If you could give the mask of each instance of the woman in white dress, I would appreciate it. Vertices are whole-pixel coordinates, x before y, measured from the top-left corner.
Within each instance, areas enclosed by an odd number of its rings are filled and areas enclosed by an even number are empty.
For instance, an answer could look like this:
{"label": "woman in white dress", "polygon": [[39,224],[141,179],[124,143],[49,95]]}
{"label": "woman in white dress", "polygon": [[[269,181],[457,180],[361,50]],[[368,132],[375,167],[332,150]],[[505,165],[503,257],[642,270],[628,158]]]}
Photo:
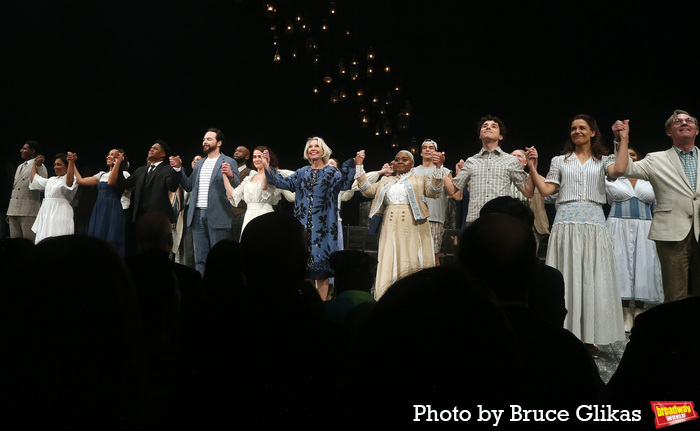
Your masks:
{"label": "woman in white dress", "polygon": [[[607,225],[614,243],[614,252],[621,292],[625,330],[630,331],[635,317],[643,311],[645,303],[650,304],[663,302],[663,285],[660,265],[654,241],[648,239],[652,218],[651,208],[655,201],[654,190],[648,181],[622,177],[614,181],[606,181],[606,195],[611,208],[607,221]],[[632,161],[639,161],[637,152],[629,147],[628,152]]]}
{"label": "woman in white dress", "polygon": [[270,166],[278,167],[277,159],[274,153],[265,146],[257,146],[253,152],[253,165],[257,170],[244,179],[242,183],[234,189],[227,181],[223,181],[229,201],[233,206],[237,206],[241,200],[245,201],[247,206],[242,226],[241,233],[245,230],[246,225],[253,219],[261,215],[274,211],[273,206],[279,202],[281,191],[275,187],[267,183],[262,160],[263,156],[263,151],[269,151],[270,157]]}
{"label": "woman in white dress", "polygon": [[[562,154],[552,159],[546,180],[536,174],[530,176],[543,197],[558,192],[557,211],[551,233],[547,254],[546,263],[562,272],[565,283],[565,303],[568,311],[565,321],[565,327],[585,343],[594,357],[598,352],[597,344],[606,344],[625,339],[619,284],[614,261],[612,239],[606,227],[602,205],[606,202],[605,191],[605,176],[618,176],[625,171],[628,157],[614,158],[601,144],[600,131],[594,119],[587,115],[577,115],[572,121],[570,128],[570,138]],[[537,173],[537,150],[533,147],[526,149],[531,173]],[[629,138],[627,127],[621,134],[620,152],[626,155]]]}
{"label": "woman in white dress", "polygon": [[76,192],[78,187],[74,173],[74,161],[72,152],[67,154],[60,153],[55,156],[54,169],[56,175],[47,179],[36,174],[36,166],[45,162],[42,155],[37,156],[31,168],[29,190],[44,190],[45,196],[32,229],[36,233],[35,243],[39,243],[43,238],[74,234],[74,227],[73,210],[70,204]]}

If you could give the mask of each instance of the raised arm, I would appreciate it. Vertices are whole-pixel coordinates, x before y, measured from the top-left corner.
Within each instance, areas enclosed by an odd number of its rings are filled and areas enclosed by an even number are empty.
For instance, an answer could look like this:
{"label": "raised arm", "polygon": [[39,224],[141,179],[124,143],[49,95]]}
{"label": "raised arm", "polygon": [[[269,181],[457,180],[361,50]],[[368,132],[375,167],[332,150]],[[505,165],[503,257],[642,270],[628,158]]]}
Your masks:
{"label": "raised arm", "polygon": [[234,188],[231,184],[229,180],[228,173],[232,170],[228,163],[224,162],[221,167],[222,173],[222,179],[226,192],[227,196],[231,201],[234,197]]}
{"label": "raised arm", "polygon": [[437,167],[429,179],[426,180],[424,191],[424,195],[428,197],[435,198],[440,197],[444,191],[444,178],[445,176],[442,167],[445,157],[444,152],[439,152],[435,151],[432,156],[432,163]]}
{"label": "raised arm", "polygon": [[534,176],[538,176],[537,172],[536,171],[533,175],[532,171],[528,176],[527,180],[521,191],[522,194],[529,199],[533,197],[535,188],[533,178]]}
{"label": "raised arm", "polygon": [[38,166],[44,163],[44,156],[42,155],[37,155],[34,161],[34,163],[32,163],[30,174],[30,183],[34,181],[34,178],[36,174],[37,169],[37,165]]}
{"label": "raised arm", "polygon": [[558,189],[558,184],[550,183],[545,182],[543,177],[539,175],[537,171],[538,159],[538,154],[536,148],[534,147],[526,147],[526,155],[528,159],[528,165],[530,169],[530,173],[528,181],[531,181],[543,197],[554,194]]}
{"label": "raised arm", "polygon": [[75,161],[77,157],[75,153],[69,152],[67,153],[68,167],[66,177],[66,186],[70,188],[73,186],[75,179]]}
{"label": "raised arm", "polygon": [[[77,153],[68,153],[73,155],[72,163],[73,165],[75,179],[77,184],[81,186],[96,186],[98,183],[98,179],[94,177],[83,178],[79,172],[75,163],[77,160]],[[67,159],[69,160],[69,167],[71,164],[71,159]]]}
{"label": "raised arm", "polygon": [[613,126],[613,131],[616,139],[620,144],[616,159],[614,164],[607,167],[608,175],[613,178],[617,178],[623,175],[626,171],[629,160],[628,150],[629,140],[629,120],[622,121],[618,120]]}
{"label": "raised arm", "polygon": [[117,185],[120,180],[119,176],[122,175],[120,171],[120,166],[124,159],[124,153],[118,152],[115,158],[113,166],[109,174],[108,181],[108,185],[113,187],[117,186]]}

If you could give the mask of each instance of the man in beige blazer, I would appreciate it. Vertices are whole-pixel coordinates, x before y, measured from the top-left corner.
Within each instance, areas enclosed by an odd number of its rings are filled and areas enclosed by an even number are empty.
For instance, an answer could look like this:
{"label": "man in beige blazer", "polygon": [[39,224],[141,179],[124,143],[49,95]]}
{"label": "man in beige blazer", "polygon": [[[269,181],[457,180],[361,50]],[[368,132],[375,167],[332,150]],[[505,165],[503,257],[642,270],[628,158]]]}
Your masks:
{"label": "man in beige blazer", "polygon": [[[21,157],[24,162],[18,166],[14,177],[13,186],[7,212],[7,223],[9,224],[10,238],[27,238],[33,242],[35,239],[35,234],[31,229],[41,205],[41,192],[36,190],[29,189],[31,167],[37,155],[42,151],[39,142],[30,140],[26,142],[20,150]],[[42,177],[47,178],[47,170],[44,164],[37,166],[36,173]]]}
{"label": "man in beige blazer", "polygon": [[[665,297],[666,302],[682,299],[691,294],[700,294],[700,247],[698,247],[698,236],[700,232],[700,194],[697,187],[700,181],[699,152],[694,142],[698,133],[698,120],[685,111],[675,110],[665,124],[666,132],[674,144],[669,150],[651,153],[637,163],[630,160],[623,176],[647,180],[652,184],[656,198],[656,202],[649,238],[655,241],[661,266]],[[617,141],[619,132],[624,125],[618,120],[612,127]]]}

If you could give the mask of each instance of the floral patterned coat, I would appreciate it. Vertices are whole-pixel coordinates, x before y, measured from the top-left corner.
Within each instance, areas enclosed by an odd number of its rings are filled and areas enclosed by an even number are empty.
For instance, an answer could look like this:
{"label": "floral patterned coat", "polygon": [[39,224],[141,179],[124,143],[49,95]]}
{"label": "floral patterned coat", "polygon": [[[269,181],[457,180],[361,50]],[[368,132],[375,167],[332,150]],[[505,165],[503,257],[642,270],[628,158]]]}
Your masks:
{"label": "floral patterned coat", "polygon": [[338,249],[338,230],[342,227],[338,226],[338,196],[341,191],[350,189],[354,180],[355,170],[355,164],[352,158],[342,164],[340,171],[332,166],[326,166],[320,169],[314,169],[309,166],[301,168],[285,179],[274,170],[266,171],[266,175],[268,183],[280,189],[296,192],[294,215],[306,229],[307,237],[307,249],[310,253],[307,269],[316,272],[323,272],[330,271],[329,260],[330,254]]}

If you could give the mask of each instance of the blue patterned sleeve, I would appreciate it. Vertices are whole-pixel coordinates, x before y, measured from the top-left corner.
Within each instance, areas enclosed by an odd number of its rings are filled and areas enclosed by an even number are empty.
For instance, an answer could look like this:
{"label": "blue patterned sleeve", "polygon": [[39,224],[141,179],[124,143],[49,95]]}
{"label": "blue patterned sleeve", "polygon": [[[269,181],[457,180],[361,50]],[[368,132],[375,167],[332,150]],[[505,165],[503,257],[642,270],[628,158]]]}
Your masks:
{"label": "blue patterned sleeve", "polygon": [[355,164],[354,159],[351,158],[344,162],[341,167],[340,171],[337,175],[338,175],[338,180],[335,186],[338,191],[351,189],[354,181],[355,171]]}
{"label": "blue patterned sleeve", "polygon": [[265,173],[268,184],[272,185],[279,189],[288,190],[294,192],[298,189],[299,183],[299,176],[297,175],[299,171],[297,171],[285,178],[281,175],[273,168],[269,170],[265,170]]}

